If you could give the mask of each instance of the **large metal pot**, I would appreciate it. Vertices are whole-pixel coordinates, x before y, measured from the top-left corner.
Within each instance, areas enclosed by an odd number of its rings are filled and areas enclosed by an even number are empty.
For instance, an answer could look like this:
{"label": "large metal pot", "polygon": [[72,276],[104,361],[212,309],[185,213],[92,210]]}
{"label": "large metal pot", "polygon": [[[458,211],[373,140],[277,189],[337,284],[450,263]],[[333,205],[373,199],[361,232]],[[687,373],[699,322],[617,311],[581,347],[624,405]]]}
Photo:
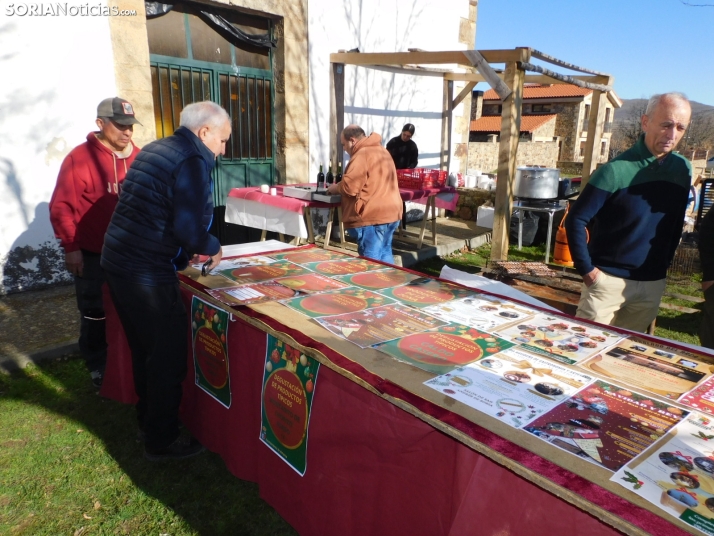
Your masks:
{"label": "large metal pot", "polygon": [[517,167],[514,185],[514,195],[521,198],[540,199],[553,199],[558,197],[559,175],[559,170],[550,168],[526,167]]}

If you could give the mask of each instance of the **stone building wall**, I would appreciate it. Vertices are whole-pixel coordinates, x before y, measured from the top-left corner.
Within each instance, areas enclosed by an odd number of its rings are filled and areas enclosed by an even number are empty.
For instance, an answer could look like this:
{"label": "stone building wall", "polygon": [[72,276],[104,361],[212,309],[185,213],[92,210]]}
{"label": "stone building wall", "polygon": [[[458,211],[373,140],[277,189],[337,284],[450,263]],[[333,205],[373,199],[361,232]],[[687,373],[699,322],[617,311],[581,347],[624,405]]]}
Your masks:
{"label": "stone building wall", "polygon": [[531,139],[542,138],[546,138],[551,139],[555,136],[556,118],[555,118],[535,129],[531,134]]}
{"label": "stone building wall", "polygon": [[557,114],[554,136],[561,137],[561,146],[559,158],[562,160],[575,161],[579,160],[579,145],[580,141],[579,132],[581,129],[579,127],[584,111],[584,105],[581,103],[554,103],[552,107],[552,112]]}
{"label": "stone building wall", "polygon": [[476,219],[478,207],[489,201],[493,204],[495,201],[495,191],[473,188],[458,188],[459,198],[456,209],[453,216],[466,220],[473,221]]}
{"label": "stone building wall", "polygon": [[[537,165],[549,167],[556,167],[556,163],[558,158],[558,146],[557,142],[525,142],[521,141],[518,146],[517,159],[517,166],[533,165]],[[473,169],[480,170],[484,173],[496,172],[498,165],[498,143],[479,142],[469,143],[469,150],[468,169]]]}

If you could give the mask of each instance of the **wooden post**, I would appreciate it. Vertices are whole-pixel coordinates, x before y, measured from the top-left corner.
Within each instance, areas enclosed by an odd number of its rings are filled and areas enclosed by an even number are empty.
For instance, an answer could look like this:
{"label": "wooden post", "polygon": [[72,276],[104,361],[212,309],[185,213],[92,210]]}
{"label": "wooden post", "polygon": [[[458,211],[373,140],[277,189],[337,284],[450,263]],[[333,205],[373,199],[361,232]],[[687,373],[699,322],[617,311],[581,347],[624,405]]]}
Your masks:
{"label": "wooden post", "polygon": [[582,173],[581,190],[585,187],[592,173],[595,169],[600,156],[600,146],[603,132],[605,112],[606,108],[607,93],[600,91],[593,91],[591,107],[588,123],[588,129],[585,147]]}
{"label": "wooden post", "polygon": [[330,144],[329,149],[331,162],[342,164],[344,152],[341,142],[341,134],[344,127],[344,72],[345,66],[341,63],[332,63],[330,73],[330,129],[329,136]]}
{"label": "wooden post", "polygon": [[449,80],[443,80],[443,96],[442,119],[441,147],[440,158],[440,169],[449,171],[451,152],[451,136],[453,121],[453,81]]}
{"label": "wooden post", "polygon": [[516,158],[519,140],[523,91],[525,72],[519,68],[516,62],[507,62],[504,81],[513,92],[503,101],[500,139],[499,148],[499,159],[492,239],[491,260],[507,260],[508,256],[510,217],[512,211],[513,193],[513,185],[516,169]]}

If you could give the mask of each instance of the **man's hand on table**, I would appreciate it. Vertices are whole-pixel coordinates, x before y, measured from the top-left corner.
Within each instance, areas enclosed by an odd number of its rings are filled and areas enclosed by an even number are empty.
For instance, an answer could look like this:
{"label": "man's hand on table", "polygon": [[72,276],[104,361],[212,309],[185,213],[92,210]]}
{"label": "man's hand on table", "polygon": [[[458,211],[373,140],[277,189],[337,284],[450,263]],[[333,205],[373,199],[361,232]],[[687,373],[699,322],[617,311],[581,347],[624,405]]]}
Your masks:
{"label": "man's hand on table", "polygon": [[587,287],[591,287],[597,280],[601,272],[598,268],[594,268],[592,271],[584,275],[583,276],[583,281]]}
{"label": "man's hand on table", "polygon": [[327,193],[331,195],[336,194],[340,194],[340,188],[339,183],[333,183],[335,184],[330,184],[327,188]]}

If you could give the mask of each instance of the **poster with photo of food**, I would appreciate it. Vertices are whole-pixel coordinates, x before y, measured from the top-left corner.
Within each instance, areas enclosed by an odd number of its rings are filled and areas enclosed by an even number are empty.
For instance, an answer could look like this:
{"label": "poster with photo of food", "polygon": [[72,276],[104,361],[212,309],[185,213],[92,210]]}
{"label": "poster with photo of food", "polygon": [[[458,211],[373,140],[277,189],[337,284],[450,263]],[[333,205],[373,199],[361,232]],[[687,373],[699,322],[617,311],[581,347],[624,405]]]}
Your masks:
{"label": "poster with photo of food", "polygon": [[401,286],[423,277],[406,271],[393,268],[366,272],[362,273],[337,276],[333,278],[352,286],[358,286],[370,290],[378,291],[383,289]]}
{"label": "poster with photo of food", "polygon": [[474,294],[469,297],[451,301],[441,304],[426,307],[424,311],[450,322],[458,323],[486,331],[492,331],[500,326],[526,320],[537,312],[519,304],[483,294]]}
{"label": "poster with photo of food", "polygon": [[343,289],[310,295],[282,301],[283,304],[309,317],[317,317],[352,313],[375,307],[391,304],[394,300],[368,290],[357,287],[349,287]]}
{"label": "poster with photo of food", "polygon": [[228,312],[196,296],[192,296],[191,308],[192,347],[196,385],[214,399],[227,408],[231,407],[231,393],[229,367],[227,352]]}
{"label": "poster with photo of food", "polygon": [[297,275],[281,278],[277,278],[275,282],[302,293],[316,293],[334,290],[349,287],[344,283],[340,282],[326,276],[314,273],[308,273],[301,275]]}
{"label": "poster with photo of food", "polygon": [[451,301],[460,298],[474,296],[474,291],[439,281],[426,277],[421,277],[401,286],[392,288],[386,288],[379,292],[400,302],[413,307],[422,308]]}
{"label": "poster with photo of food", "polygon": [[620,469],[610,480],[632,491],[671,515],[709,535],[714,535],[714,423],[709,415],[693,412],[667,435],[664,440]]}
{"label": "poster with photo of food", "polygon": [[501,420],[514,427],[519,428],[546,412],[590,383],[594,379],[583,373],[564,367],[544,358],[534,356],[515,347],[486,357],[425,382],[426,385],[471,407]]}
{"label": "poster with photo of food", "polygon": [[661,438],[687,415],[687,411],[619,385],[597,380],[543,415],[538,417],[522,428],[564,450],[611,470],[616,471]]}
{"label": "poster with photo of food", "polygon": [[349,257],[344,260],[331,260],[320,262],[316,262],[304,264],[305,267],[314,272],[329,276],[351,274],[383,269],[384,265],[361,258]]}
{"label": "poster with photo of food", "polygon": [[295,276],[310,273],[308,269],[288,261],[276,261],[272,263],[264,265],[254,265],[219,271],[219,274],[239,284],[247,284],[266,281],[289,276]]}
{"label": "poster with photo of food", "polygon": [[714,366],[704,361],[695,354],[658,345],[636,338],[629,338],[621,341],[616,345],[579,364],[582,367],[606,376],[675,400],[694,388],[702,380],[714,372]]}
{"label": "poster with photo of food", "polygon": [[336,335],[349,341],[363,348],[409,335],[415,333],[419,333],[446,324],[446,322],[412,308],[396,303],[353,313],[315,318],[316,322]]}
{"label": "poster with photo of food", "polygon": [[319,262],[335,260],[348,260],[354,258],[352,256],[337,252],[320,248],[312,248],[305,250],[293,251],[269,255],[276,260],[285,260],[301,265],[315,262]]}
{"label": "poster with photo of food", "polygon": [[521,346],[528,351],[549,357],[567,364],[574,364],[589,357],[621,340],[622,336],[617,333],[578,323],[565,318],[543,313],[539,313],[522,323],[518,323],[502,329],[495,329],[495,333]]}
{"label": "poster with photo of food", "polygon": [[512,347],[512,343],[488,333],[472,328],[458,324],[450,324],[425,332],[411,335],[377,346],[377,349],[394,357],[399,360],[435,374],[444,374],[482,358]]}
{"label": "poster with photo of food", "polygon": [[207,293],[227,305],[236,306],[288,299],[301,294],[294,290],[273,281],[265,281],[267,282],[257,283],[234,287],[211,289],[206,289]]}

